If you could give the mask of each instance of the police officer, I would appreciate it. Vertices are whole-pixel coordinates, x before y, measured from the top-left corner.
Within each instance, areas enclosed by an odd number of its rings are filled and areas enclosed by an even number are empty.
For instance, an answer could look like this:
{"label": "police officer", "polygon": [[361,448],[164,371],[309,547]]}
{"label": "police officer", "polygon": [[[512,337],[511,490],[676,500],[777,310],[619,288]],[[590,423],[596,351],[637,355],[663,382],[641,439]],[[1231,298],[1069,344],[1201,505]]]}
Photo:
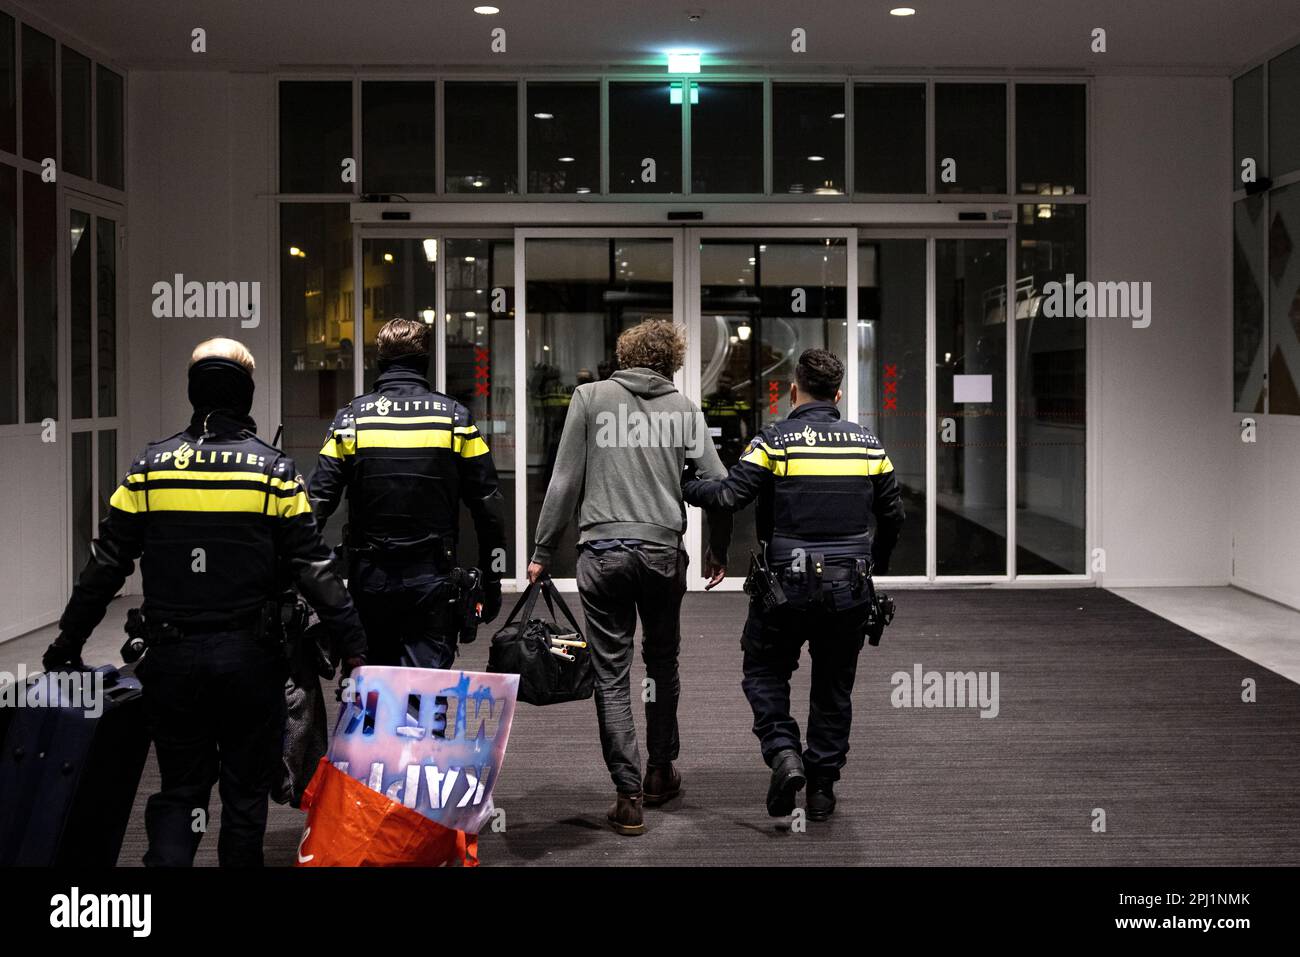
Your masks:
{"label": "police officer", "polygon": [[497,476],[488,447],[465,405],[431,389],[428,380],[430,330],[426,323],[398,318],[387,322],[377,333],[379,375],[372,392],[355,398],[336,414],[308,487],[312,505],[322,523],[336,510],[346,492],[349,512],[343,540],[349,559],[349,585],[371,641],[371,664],[445,668],[453,664],[466,607],[456,560],[459,502],[467,505],[475,527],[483,589],[482,621],[491,621],[501,609],[500,581],[505,538]]}
{"label": "police officer", "polygon": [[[890,461],[877,438],[862,426],[841,420],[837,407],[844,370],[842,362],[828,350],[810,349],[801,354],[790,390],[791,416],[761,428],[726,478],[710,481],[691,478],[684,483],[684,498],[693,505],[737,510],[757,499],[756,528],[771,573],[778,578],[787,601],[768,610],[755,597],[743,633],[743,689],[755,715],[753,728],[772,773],[767,799],[768,814],[779,817],[793,812],[796,793],[808,783],[807,816],[814,821],[826,820],[836,807],[833,786],[846,762],[851,722],[851,692],[871,604],[867,578],[872,572],[885,573],[904,518],[901,496]],[[801,748],[799,726],[790,713],[790,678],[806,640],[812,657],[812,683],[806,745]]]}
{"label": "police officer", "polygon": [[140,557],[148,651],[140,667],[144,703],[161,775],[161,790],[146,803],[147,865],[190,866],[202,835],[195,813],[206,817],[212,785],[219,782],[222,810],[218,852],[221,866],[261,866],[269,792],[280,765],[285,708],[283,655],[276,598],[289,580],[298,585],[343,649],[346,671],[364,663],[365,636],[342,581],[331,571],[329,550],[318,534],[304,487],[291,459],[256,437],[251,417],[254,359],[245,347],[232,339],[218,338],[202,342],[193,352],[187,380],[193,416],[186,430],[148,446],[113,494],[92,551],[59,624],[60,634],[42,658],[46,670],[82,670],[81,649]]}

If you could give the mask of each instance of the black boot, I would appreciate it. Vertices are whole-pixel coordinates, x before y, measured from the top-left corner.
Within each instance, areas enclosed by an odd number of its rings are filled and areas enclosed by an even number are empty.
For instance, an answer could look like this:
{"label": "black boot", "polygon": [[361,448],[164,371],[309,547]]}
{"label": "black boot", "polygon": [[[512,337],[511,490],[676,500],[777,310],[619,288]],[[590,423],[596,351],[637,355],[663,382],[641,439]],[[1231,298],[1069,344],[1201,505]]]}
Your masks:
{"label": "black boot", "polygon": [[681,792],[681,776],[671,763],[659,766],[649,765],[643,780],[644,807],[659,807],[677,797]]}
{"label": "black boot", "polygon": [[783,749],[775,754],[770,762],[772,771],[766,804],[769,815],[773,817],[779,817],[791,814],[795,805],[795,794],[804,787],[806,780],[801,756],[796,749]]}
{"label": "black boot", "polygon": [[806,808],[807,818],[811,821],[825,821],[833,814],[836,804],[836,800],[833,790],[834,781],[829,778],[822,778],[811,776],[808,783],[808,793],[806,799]]}

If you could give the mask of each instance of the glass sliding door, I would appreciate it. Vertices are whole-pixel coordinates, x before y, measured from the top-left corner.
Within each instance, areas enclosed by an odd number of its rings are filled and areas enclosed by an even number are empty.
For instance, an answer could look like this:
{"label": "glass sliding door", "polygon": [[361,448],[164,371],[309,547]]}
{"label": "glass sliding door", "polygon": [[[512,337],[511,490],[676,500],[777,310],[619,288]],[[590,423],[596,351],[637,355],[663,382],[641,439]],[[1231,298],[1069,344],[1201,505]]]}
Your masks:
{"label": "glass sliding door", "polygon": [[[525,539],[529,549],[556,459],[560,439],[572,394],[579,384],[607,378],[616,370],[615,343],[621,331],[649,318],[681,319],[677,277],[680,241],[671,234],[538,236],[523,235],[526,316],[522,356],[523,410],[526,426],[526,482]],[[572,578],[576,573],[577,525],[572,521],[549,569],[554,578]]]}
{"label": "glass sliding door", "polygon": [[[724,467],[734,467],[754,433],[767,423],[789,416],[789,393],[799,355],[808,348],[829,349],[848,363],[848,236],[744,236],[702,231],[690,247],[698,258],[693,272],[698,278],[695,300],[698,317],[699,402]],[[750,551],[758,549],[752,505],[736,516],[727,572],[738,582],[747,572]],[[840,411],[848,414],[850,395],[847,374]],[[708,541],[708,519],[704,516],[703,540]]]}
{"label": "glass sliding door", "polygon": [[927,350],[927,240],[923,238],[862,238],[858,245],[858,315],[856,331],[859,370],[856,420],[878,436],[891,459],[904,501],[907,519],[891,560],[891,576],[922,576],[927,574]]}
{"label": "glass sliding door", "polygon": [[112,206],[81,199],[69,200],[66,212],[66,256],[61,281],[66,284],[69,315],[66,357],[71,440],[69,566],[74,580],[90,555],[90,544],[108,507],[108,500],[121,478],[118,453],[119,331],[117,321],[120,293],[118,269],[120,210]]}
{"label": "glass sliding door", "polygon": [[937,397],[935,519],[937,570],[938,576],[1002,576],[1007,574],[1007,244],[1004,238],[939,238],[935,240],[935,388]]}

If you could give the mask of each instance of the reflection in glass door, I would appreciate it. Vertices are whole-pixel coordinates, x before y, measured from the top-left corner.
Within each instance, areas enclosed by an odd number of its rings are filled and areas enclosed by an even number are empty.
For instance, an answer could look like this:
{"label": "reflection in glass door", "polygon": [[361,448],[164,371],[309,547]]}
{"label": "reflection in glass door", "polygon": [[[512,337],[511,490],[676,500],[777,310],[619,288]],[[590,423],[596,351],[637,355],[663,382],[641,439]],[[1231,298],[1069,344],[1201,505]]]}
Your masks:
{"label": "reflection in glass door", "polygon": [[[677,242],[673,236],[597,236],[525,237],[524,261],[526,316],[523,374],[526,378],[526,541],[530,545],[554,465],[572,393],[582,383],[608,378],[615,370],[615,343],[621,331],[648,318],[680,319],[676,291]],[[571,523],[549,570],[554,578],[572,578],[576,573],[577,523]]]}
{"label": "reflection in glass door", "polygon": [[[827,348],[848,362],[847,237],[769,238],[731,238],[707,234],[698,242],[699,401],[724,467],[734,466],[752,436],[761,426],[789,415],[789,391],[799,355],[808,348]],[[752,506],[736,516],[728,566],[729,576],[743,576],[747,571],[750,551],[757,548]],[[849,382],[845,383],[841,412],[848,408]],[[703,540],[709,540],[706,515]]]}
{"label": "reflection in glass door", "polygon": [[935,385],[937,397],[937,452],[936,525],[937,575],[1001,576],[1007,574],[1007,252],[1005,239],[964,239],[940,238],[935,240]]}

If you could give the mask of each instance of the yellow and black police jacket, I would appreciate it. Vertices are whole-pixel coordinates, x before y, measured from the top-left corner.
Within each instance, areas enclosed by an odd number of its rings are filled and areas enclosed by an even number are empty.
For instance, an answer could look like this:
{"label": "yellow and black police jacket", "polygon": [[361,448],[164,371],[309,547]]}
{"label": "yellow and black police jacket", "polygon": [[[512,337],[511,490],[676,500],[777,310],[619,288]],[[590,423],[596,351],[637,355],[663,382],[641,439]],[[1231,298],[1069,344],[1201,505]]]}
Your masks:
{"label": "yellow and black police jacket", "polygon": [[397,561],[419,561],[444,549],[454,554],[459,528],[459,504],[464,503],[473,519],[479,551],[479,567],[487,579],[500,578],[499,565],[493,566],[494,551],[505,547],[502,501],[491,453],[468,409],[454,399],[431,390],[426,379],[414,370],[392,367],[377,377],[374,391],[354,399],[335,416],[307,489],[313,508],[322,524],[338,507],[345,492],[348,500],[348,544],[361,555]]}
{"label": "yellow and black police jacket", "polygon": [[243,629],[255,625],[264,605],[291,584],[297,585],[340,645],[350,653],[364,653],[365,637],[344,585],[330,569],[330,552],[319,535],[304,486],[291,459],[253,434],[251,420],[213,413],[205,427],[197,420],[185,431],[149,445],[114,492],[88,560],[59,624],[64,637],[81,645],[102,618],[107,605],[140,560],[146,619],[155,624],[170,622],[187,631]]}
{"label": "yellow and black police jacket", "polygon": [[871,557],[877,574],[885,573],[904,518],[904,507],[892,465],[879,440],[863,426],[842,420],[834,402],[814,401],[797,406],[787,419],[768,424],[758,431],[737,463],[722,480],[689,480],[683,486],[684,498],[693,505],[735,511],[757,500],[756,521],[759,541],[768,543],[768,561],[775,566],[790,562],[793,548],[834,558]]}

